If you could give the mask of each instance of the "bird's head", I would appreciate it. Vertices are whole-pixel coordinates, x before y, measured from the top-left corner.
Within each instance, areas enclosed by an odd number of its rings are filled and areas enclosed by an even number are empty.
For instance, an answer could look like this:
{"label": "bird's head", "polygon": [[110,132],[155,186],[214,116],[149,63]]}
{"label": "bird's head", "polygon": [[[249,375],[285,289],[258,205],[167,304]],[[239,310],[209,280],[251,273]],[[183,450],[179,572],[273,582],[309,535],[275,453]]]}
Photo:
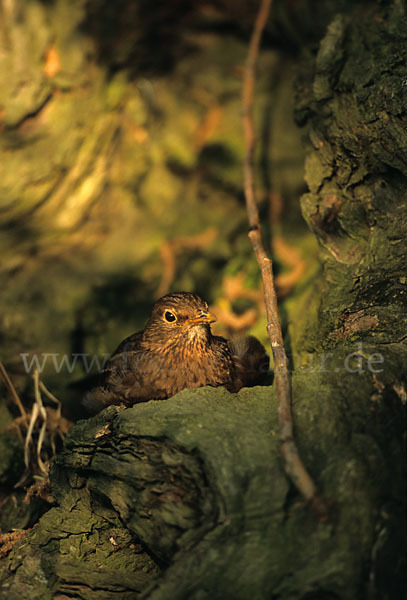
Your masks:
{"label": "bird's head", "polygon": [[185,341],[200,338],[211,337],[210,324],[216,321],[216,317],[210,313],[207,303],[195,294],[187,292],[169,293],[159,299],[154,305],[151,316],[144,331],[144,339],[177,340],[184,339]]}

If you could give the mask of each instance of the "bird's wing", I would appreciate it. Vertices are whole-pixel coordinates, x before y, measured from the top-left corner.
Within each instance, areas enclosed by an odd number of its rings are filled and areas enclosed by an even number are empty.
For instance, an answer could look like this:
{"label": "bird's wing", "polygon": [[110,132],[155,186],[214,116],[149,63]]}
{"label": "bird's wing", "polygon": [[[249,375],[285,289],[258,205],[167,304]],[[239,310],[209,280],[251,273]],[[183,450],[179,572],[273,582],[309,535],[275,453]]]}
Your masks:
{"label": "bird's wing", "polygon": [[[110,404],[119,404],[124,403],[128,405],[153,399],[160,399],[166,397],[165,391],[158,387],[157,382],[164,362],[160,355],[156,355],[138,347],[138,350],[115,352],[101,373],[100,384],[85,395],[83,405],[92,413],[98,412]],[[128,349],[130,343],[125,340],[117,349],[118,351],[125,341]]]}
{"label": "bird's wing", "polygon": [[115,350],[112,354],[112,357],[123,352],[128,352],[137,351],[139,348],[143,333],[144,332],[140,331],[129,336],[122,341]]}

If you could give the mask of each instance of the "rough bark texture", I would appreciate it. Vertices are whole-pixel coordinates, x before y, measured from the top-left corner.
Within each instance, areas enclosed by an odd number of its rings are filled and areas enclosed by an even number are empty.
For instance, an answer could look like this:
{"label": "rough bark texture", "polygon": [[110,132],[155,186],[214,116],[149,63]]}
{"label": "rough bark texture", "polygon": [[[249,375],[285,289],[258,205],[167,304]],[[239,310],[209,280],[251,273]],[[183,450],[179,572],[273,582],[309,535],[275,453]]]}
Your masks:
{"label": "rough bark texture", "polygon": [[377,11],[356,10],[352,18],[339,15],[330,24],[317,54],[311,79],[304,78],[298,90],[297,117],[301,124],[305,123],[312,147],[306,160],[306,180],[310,190],[302,199],[303,214],[316,234],[323,248],[324,275],[325,281],[315,337],[317,346],[330,346],[339,341],[368,338],[379,344],[402,342],[406,338],[407,314],[405,310],[407,289],[405,276],[407,213],[406,201],[407,163],[406,111],[407,101],[406,70],[404,57],[407,46],[406,27],[401,8],[394,4],[387,15]]}
{"label": "rough bark texture", "polygon": [[84,600],[142,598],[153,600],[255,599],[308,600],[398,600],[402,595],[404,528],[404,411],[406,400],[406,281],[407,69],[407,35],[402,5],[396,2],[383,7],[373,4],[333,18],[314,60],[304,64],[298,88],[297,120],[305,129],[311,143],[306,164],[306,179],[310,192],[302,197],[303,213],[321,244],[322,274],[304,294],[303,303],[290,308],[289,339],[293,355],[293,408],[299,451],[330,508],[329,522],[320,524],[288,483],[281,464],[275,403],[271,386],[242,391],[235,396],[222,389],[187,390],[164,402],[149,402],[123,411],[113,408],[74,427],[52,468],[51,481],[56,503],[0,562],[0,597],[15,600],[80,598]]}
{"label": "rough bark texture", "polygon": [[[399,592],[398,553],[402,542],[399,475],[401,406],[396,395],[378,398],[373,384],[358,374],[304,372],[294,374],[293,385],[297,434],[303,456],[327,499],[332,503],[329,523],[318,524],[308,506],[290,489],[280,462],[276,408],[269,387],[245,390],[234,396],[221,388],[185,391],[165,402],[152,402],[122,411],[113,408],[92,419],[76,424],[52,469],[52,485],[59,507],[51,509],[3,561],[2,580],[3,597],[52,598],[64,593],[85,599],[133,596],[162,566],[162,575],[143,592],[149,598],[297,598],[356,598],[396,598]],[[386,369],[386,379],[394,380],[398,368],[393,373]],[[157,564],[141,551],[140,542]],[[27,580],[31,567],[38,575]],[[338,365],[346,356],[335,356]]]}

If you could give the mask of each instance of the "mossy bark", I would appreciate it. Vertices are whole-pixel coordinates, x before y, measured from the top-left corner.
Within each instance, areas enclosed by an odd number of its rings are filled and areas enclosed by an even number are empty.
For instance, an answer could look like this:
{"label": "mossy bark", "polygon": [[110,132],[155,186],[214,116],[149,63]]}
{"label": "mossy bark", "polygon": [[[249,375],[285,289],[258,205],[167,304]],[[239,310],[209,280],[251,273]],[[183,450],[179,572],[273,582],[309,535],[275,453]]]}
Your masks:
{"label": "mossy bark", "polygon": [[298,89],[297,119],[306,129],[311,144],[305,174],[310,191],[302,199],[303,214],[320,242],[323,273],[292,316],[289,332],[293,358],[293,406],[296,439],[304,461],[330,507],[329,521],[320,524],[285,476],[279,452],[277,411],[273,388],[266,386],[231,394],[222,389],[187,390],[166,401],[145,403],[123,411],[113,407],[75,426],[52,467],[51,484],[57,503],[0,563],[0,598],[77,598],[88,600],[143,597],[152,600],[256,599],[309,600],[397,600],[402,594],[404,527],[404,407],[406,400],[405,294],[406,290],[406,174],[407,36],[402,5],[396,2],[384,6],[356,4],[352,14],[333,18],[314,61],[305,64]]}
{"label": "mossy bark", "polygon": [[[145,403],[123,411],[114,407],[91,419],[79,422],[68,436],[64,451],[57,456],[50,478],[57,503],[4,559],[1,574],[4,597],[53,598],[63,593],[82,598],[136,597],[149,580],[143,598],[272,598],[309,598],[312,592],[319,598],[395,598],[398,589],[397,560],[399,547],[401,483],[395,461],[401,453],[401,407],[396,395],[384,394],[378,399],[376,388],[357,372],[352,374],[300,370],[292,376],[297,437],[302,455],[330,506],[330,522],[320,523],[287,482],[279,454],[277,414],[274,395],[268,386],[243,391],[236,395],[221,389],[186,390],[168,401]],[[39,576],[27,582],[27,569],[35,568]],[[347,355],[336,355],[334,365],[344,361]],[[162,575],[150,581],[160,567]],[[387,370],[390,382],[395,376]]]}
{"label": "mossy bark", "polygon": [[[403,57],[407,49],[407,35],[404,10],[395,2],[385,12],[376,9],[356,8],[352,17],[339,15],[332,21],[321,44],[311,73],[305,69],[297,90],[297,120],[306,127],[310,145],[306,163],[306,180],[310,191],[302,197],[302,209],[304,216],[320,242],[324,273],[318,317],[313,334],[315,348],[328,347],[347,340],[366,338],[379,344],[401,343],[406,337],[407,324],[405,307],[407,294],[406,261],[407,206],[406,202],[407,174],[407,104],[406,67]],[[306,333],[310,345],[310,329]]]}

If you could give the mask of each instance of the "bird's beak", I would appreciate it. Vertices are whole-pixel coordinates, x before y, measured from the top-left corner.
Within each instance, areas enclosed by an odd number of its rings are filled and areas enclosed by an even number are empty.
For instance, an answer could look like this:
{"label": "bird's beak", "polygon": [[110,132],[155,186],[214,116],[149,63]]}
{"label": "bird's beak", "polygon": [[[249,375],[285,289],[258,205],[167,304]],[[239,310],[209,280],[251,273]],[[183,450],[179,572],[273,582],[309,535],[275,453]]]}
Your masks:
{"label": "bird's beak", "polygon": [[196,317],[187,321],[190,323],[198,324],[203,323],[212,323],[216,321],[217,321],[217,319],[212,313],[208,312],[202,312]]}

